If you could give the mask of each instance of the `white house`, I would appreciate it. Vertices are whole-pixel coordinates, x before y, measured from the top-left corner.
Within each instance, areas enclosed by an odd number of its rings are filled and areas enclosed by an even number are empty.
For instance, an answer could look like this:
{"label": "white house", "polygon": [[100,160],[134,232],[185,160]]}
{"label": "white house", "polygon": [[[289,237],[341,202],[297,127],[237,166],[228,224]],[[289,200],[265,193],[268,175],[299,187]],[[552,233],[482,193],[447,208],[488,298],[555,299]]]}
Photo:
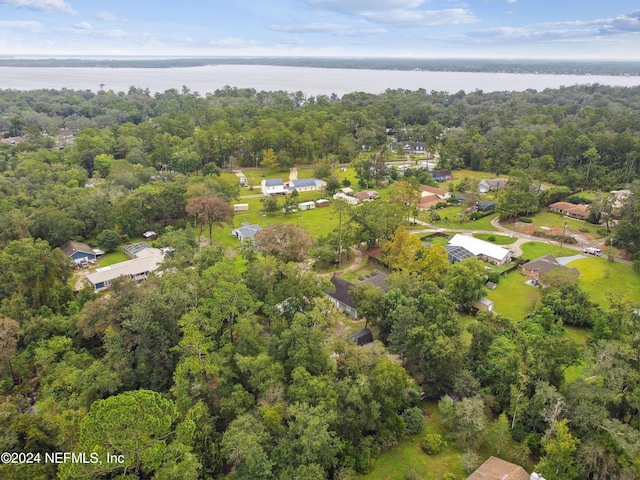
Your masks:
{"label": "white house", "polygon": [[275,179],[263,179],[261,182],[261,193],[264,195],[284,195],[288,193],[288,190],[280,177]]}
{"label": "white house", "polygon": [[453,246],[462,247],[467,250],[480,259],[488,262],[492,264],[501,266],[507,263],[510,259],[512,255],[511,251],[503,247],[467,235],[457,234],[450,239],[448,244]]}
{"label": "white house", "polygon": [[352,205],[357,205],[361,202],[356,198],[348,195],[342,192],[337,192],[337,193],[333,195],[333,199],[337,199],[342,200]]}

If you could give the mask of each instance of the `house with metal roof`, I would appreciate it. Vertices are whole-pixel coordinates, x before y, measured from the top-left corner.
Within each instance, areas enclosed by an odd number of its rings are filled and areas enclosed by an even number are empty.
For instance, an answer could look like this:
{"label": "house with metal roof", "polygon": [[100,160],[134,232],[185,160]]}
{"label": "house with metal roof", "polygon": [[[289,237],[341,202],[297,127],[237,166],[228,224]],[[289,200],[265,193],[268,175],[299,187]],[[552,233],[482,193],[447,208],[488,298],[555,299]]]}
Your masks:
{"label": "house with metal roof", "polygon": [[373,270],[371,273],[364,277],[354,284],[335,275],[330,279],[335,288],[335,292],[329,294],[329,298],[338,310],[355,319],[358,318],[357,306],[350,294],[350,290],[356,285],[362,283],[369,283],[379,288],[385,293],[388,289],[386,282],[388,274],[378,270]]}
{"label": "house with metal roof", "polygon": [[505,264],[511,259],[512,253],[511,251],[503,247],[467,235],[457,234],[450,239],[448,244],[452,246],[463,247],[474,255],[479,259],[495,265],[501,266]]}
{"label": "house with metal roof", "polygon": [[503,189],[506,185],[508,181],[507,179],[499,178],[494,178],[492,179],[484,179],[480,181],[478,187],[480,193],[486,193]]}
{"label": "house with metal roof", "polygon": [[96,292],[110,287],[113,281],[118,278],[125,277],[131,278],[135,281],[141,281],[146,280],[151,273],[159,268],[164,259],[164,253],[159,249],[149,247],[145,249],[137,251],[136,258],[97,269],[85,278],[86,282],[93,287]]}
{"label": "house with metal roof", "polygon": [[253,241],[256,233],[263,229],[257,224],[253,224],[251,225],[247,222],[243,222],[242,227],[237,228],[231,230],[231,235],[239,240],[244,243],[246,242]]}
{"label": "house with metal roof", "polygon": [[325,190],[327,183],[323,180],[312,178],[307,179],[298,179],[290,181],[290,189],[294,189],[299,192],[310,191],[316,191]]}
{"label": "house with metal roof", "polygon": [[261,182],[261,193],[264,195],[284,195],[288,193],[288,189],[280,177],[275,179],[263,179]]}

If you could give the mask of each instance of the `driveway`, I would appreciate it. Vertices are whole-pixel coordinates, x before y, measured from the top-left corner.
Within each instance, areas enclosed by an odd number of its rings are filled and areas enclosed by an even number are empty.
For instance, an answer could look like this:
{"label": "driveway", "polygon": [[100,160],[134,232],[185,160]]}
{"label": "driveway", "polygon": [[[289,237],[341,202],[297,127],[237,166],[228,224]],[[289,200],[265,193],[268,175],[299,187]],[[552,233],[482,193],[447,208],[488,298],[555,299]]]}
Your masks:
{"label": "driveway", "polygon": [[578,260],[584,258],[588,258],[584,255],[578,254],[576,255],[564,257],[559,257],[555,259],[562,265],[565,266],[570,263],[576,260]]}

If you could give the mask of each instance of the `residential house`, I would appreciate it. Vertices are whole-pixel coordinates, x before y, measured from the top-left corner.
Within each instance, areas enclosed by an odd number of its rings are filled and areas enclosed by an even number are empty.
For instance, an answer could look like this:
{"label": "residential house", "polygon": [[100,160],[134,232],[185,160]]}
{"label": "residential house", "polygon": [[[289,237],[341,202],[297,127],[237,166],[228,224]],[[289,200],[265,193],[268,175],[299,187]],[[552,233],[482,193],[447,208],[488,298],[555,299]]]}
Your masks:
{"label": "residential house", "polygon": [[586,220],[589,216],[590,212],[590,209],[588,205],[580,204],[574,204],[567,202],[556,202],[548,206],[549,210],[556,213],[559,213],[566,216],[582,220]]}
{"label": "residential house", "polygon": [[446,245],[445,250],[447,251],[448,257],[449,262],[454,263],[461,262],[469,258],[477,257],[474,254],[465,248],[460,246]]}
{"label": "residential house", "polygon": [[478,187],[480,193],[486,193],[496,191],[503,189],[506,185],[508,181],[507,179],[499,178],[492,179],[484,179],[480,181]]}
{"label": "residential house", "polygon": [[444,202],[440,198],[434,195],[432,196],[426,196],[421,198],[419,204],[419,209],[424,211],[425,210],[429,210],[433,207],[437,206],[438,204]]}
{"label": "residential house", "polygon": [[288,193],[288,190],[281,178],[277,178],[275,179],[263,179],[261,182],[261,193],[264,195],[284,195]]}
{"label": "residential house", "polygon": [[159,249],[149,247],[136,251],[136,258],[97,269],[85,278],[86,282],[93,287],[96,292],[110,287],[113,281],[118,278],[127,277],[137,281],[146,280],[152,271],[157,270],[164,259],[164,253]]}
{"label": "residential house", "polygon": [[127,256],[132,259],[138,258],[140,253],[144,250],[151,249],[151,246],[145,242],[136,242],[138,243],[129,244],[124,247],[124,251]]}
{"label": "residential house", "polygon": [[333,195],[333,199],[340,200],[342,200],[352,205],[357,205],[361,202],[358,199],[345,193],[341,192],[337,192],[337,193]]}
{"label": "residential house", "polygon": [[436,196],[443,201],[445,201],[452,197],[449,191],[439,188],[425,185],[421,185],[419,186],[421,197]]}
{"label": "residential house", "polygon": [[467,480],[531,480],[534,478],[542,478],[538,476],[534,477],[535,473],[530,477],[528,473],[520,466],[495,457],[491,456],[477,469],[469,476],[468,475]]}
{"label": "residential house", "polygon": [[395,140],[391,143],[390,147],[393,152],[408,155],[413,154],[415,155],[426,154],[426,146],[425,142],[415,141],[417,142],[403,141],[395,141]]}
{"label": "residential house", "polygon": [[242,227],[237,228],[231,230],[231,235],[239,240],[243,243],[248,242],[253,242],[255,234],[262,229],[258,224],[253,224],[251,225],[247,222],[243,222]]}
{"label": "residential house", "polygon": [[467,235],[457,234],[449,240],[449,245],[454,246],[463,247],[480,259],[489,263],[500,266],[504,265],[510,261],[512,255],[511,251],[503,247]]}
{"label": "residential house", "polygon": [[574,274],[577,278],[579,275],[579,271],[575,268],[569,268],[559,263],[556,258],[549,254],[542,256],[528,262],[522,266],[522,273],[536,282],[539,282],[541,276],[555,269],[564,269]]}
{"label": "residential house", "polygon": [[437,182],[442,182],[447,181],[455,179],[454,178],[450,170],[445,169],[441,169],[439,170],[434,170],[430,172],[433,179]]}
{"label": "residential house", "polygon": [[380,196],[379,192],[378,192],[374,190],[364,190],[353,194],[353,197],[358,199],[360,201],[372,201]]}
{"label": "residential house", "polygon": [[349,292],[356,285],[362,283],[368,283],[380,288],[384,293],[389,289],[386,284],[387,274],[378,270],[374,270],[369,274],[354,284],[343,279],[335,275],[330,279],[335,288],[335,292],[329,294],[329,298],[339,311],[344,313],[352,318],[357,319],[358,317],[357,307]]}
{"label": "residential house", "polygon": [[77,268],[80,266],[87,267],[89,262],[95,263],[97,257],[93,249],[85,243],[73,241],[68,241],[59,247],[63,252],[73,260]]}
{"label": "residential house", "polygon": [[313,178],[308,179],[292,180],[289,187],[290,190],[294,189],[299,192],[310,191],[316,191],[325,190],[327,184],[325,181]]}

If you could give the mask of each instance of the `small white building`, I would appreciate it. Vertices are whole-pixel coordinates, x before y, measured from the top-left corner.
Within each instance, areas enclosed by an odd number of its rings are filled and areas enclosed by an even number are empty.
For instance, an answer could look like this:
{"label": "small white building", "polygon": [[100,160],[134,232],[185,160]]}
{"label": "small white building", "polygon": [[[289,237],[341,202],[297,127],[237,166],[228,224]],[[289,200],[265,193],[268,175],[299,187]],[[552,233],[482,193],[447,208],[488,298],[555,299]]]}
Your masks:
{"label": "small white building", "polygon": [[261,182],[261,193],[264,195],[284,195],[288,193],[288,189],[280,177],[275,179],[263,179]]}
{"label": "small white building", "polygon": [[482,297],[474,302],[473,302],[472,306],[478,310],[481,311],[487,311],[492,312],[494,308],[494,302],[484,297]]}
{"label": "small white building", "polygon": [[234,204],[233,207],[234,212],[238,212],[247,211],[249,210],[249,204],[247,203],[243,203],[241,204]]}
{"label": "small white building", "polygon": [[244,243],[250,241],[252,242],[256,233],[263,229],[257,224],[253,224],[251,225],[247,222],[243,222],[242,227],[236,228],[231,230],[231,235],[239,240]]}
{"label": "small white building", "polygon": [[298,204],[297,208],[301,211],[315,209],[316,207],[316,205],[314,201],[306,201],[308,202],[303,202]]}

